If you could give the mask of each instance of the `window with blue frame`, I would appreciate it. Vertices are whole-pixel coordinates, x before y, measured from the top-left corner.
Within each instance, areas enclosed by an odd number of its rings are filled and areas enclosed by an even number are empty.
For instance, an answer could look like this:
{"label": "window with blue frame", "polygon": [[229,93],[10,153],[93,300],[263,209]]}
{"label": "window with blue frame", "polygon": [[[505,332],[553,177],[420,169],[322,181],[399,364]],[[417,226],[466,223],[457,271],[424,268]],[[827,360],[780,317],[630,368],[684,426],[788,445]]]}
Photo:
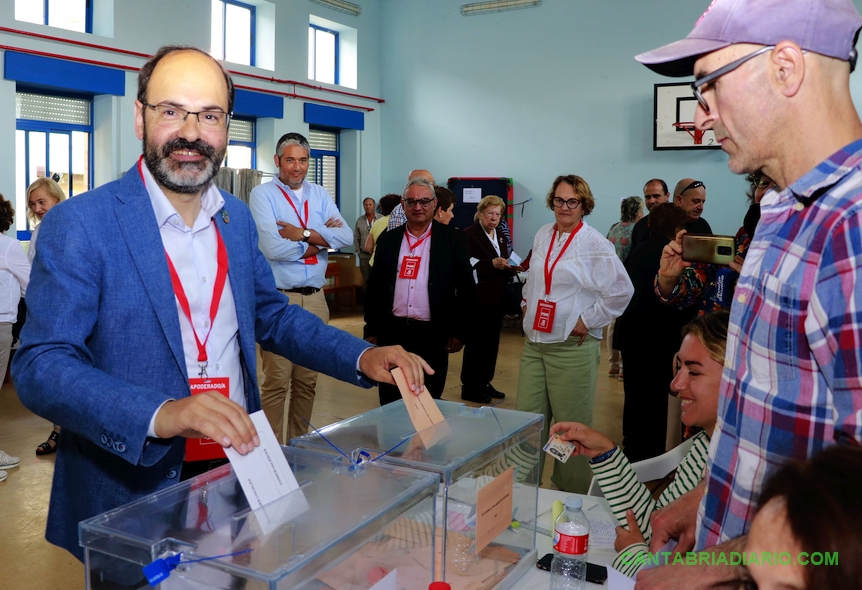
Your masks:
{"label": "window with blue frame", "polygon": [[33,93],[18,91],[16,95],[16,184],[15,217],[20,239],[29,239],[29,228],[26,216],[26,189],[35,179],[43,177],[54,177],[67,196],[72,197],[90,189],[92,176],[91,160],[93,131],[92,120],[92,103],[91,99]]}
{"label": "window with blue frame", "polygon": [[230,123],[229,134],[229,141],[224,166],[235,169],[255,169],[255,121],[233,118]]}
{"label": "window with blue frame", "polygon": [[15,0],[15,20],[45,25],[79,32],[92,33],[92,0]]}
{"label": "window with blue frame", "polygon": [[307,180],[320,185],[327,190],[337,206],[340,208],[339,185],[339,132],[321,129],[310,128],[308,140],[311,150]]}
{"label": "window with blue frame", "polygon": [[339,84],[339,52],[338,48],[339,40],[338,32],[311,24],[309,28],[309,48],[308,75],[309,79],[324,83]]}
{"label": "window with blue frame", "polygon": [[255,36],[255,6],[234,0],[212,0],[212,48],[211,53],[216,59],[251,66],[255,66],[255,54],[254,50]]}

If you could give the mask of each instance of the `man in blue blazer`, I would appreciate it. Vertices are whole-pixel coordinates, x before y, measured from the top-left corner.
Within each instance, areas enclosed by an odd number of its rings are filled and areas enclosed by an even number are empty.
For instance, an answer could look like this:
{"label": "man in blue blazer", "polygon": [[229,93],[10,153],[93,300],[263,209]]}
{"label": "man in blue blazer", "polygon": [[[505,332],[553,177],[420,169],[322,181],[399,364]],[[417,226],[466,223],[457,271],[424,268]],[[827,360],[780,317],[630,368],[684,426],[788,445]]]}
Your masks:
{"label": "man in blue blazer", "polygon": [[[414,392],[422,388],[424,361],[397,348],[369,348],[368,343],[328,326],[277,292],[271,270],[257,246],[257,230],[246,205],[210,183],[224,157],[234,91],[229,75],[206,53],[189,47],[167,47],[159,51],[140,71],[135,131],[144,144],[144,156],[123,178],[63,203],[44,219],[28,295],[29,318],[12,368],[18,396],[29,409],[63,427],[59,441],[46,538],[83,560],[77,530],[79,522],[179,482],[186,437],[210,437],[245,454],[260,442],[248,414],[261,409],[255,367],[255,344],[312,369],[369,388],[373,381],[394,382],[387,369],[401,365]],[[210,391],[190,396],[190,388],[203,377],[225,383],[229,396]]]}

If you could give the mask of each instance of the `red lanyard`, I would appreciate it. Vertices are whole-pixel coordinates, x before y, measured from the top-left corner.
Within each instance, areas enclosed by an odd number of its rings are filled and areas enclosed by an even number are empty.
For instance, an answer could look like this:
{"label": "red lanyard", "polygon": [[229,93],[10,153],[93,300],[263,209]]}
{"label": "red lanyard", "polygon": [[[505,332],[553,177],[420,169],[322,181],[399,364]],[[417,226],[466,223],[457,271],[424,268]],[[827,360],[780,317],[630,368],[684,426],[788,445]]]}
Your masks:
{"label": "red lanyard", "polygon": [[300,224],[303,229],[307,229],[307,225],[309,214],[309,203],[307,198],[304,204],[304,210],[305,220],[301,217],[297,208],[292,201],[287,193],[282,187],[278,186],[287,201],[295,212]]}
{"label": "red lanyard", "polygon": [[549,247],[544,263],[545,293],[546,297],[550,295],[553,275],[555,267],[572,241],[583,225],[583,221],[580,221],[577,227],[573,230],[563,246],[549,270],[548,264],[552,249],[553,244],[557,234],[557,225],[555,224],[552,234],[552,238]]}
{"label": "red lanyard", "polygon": [[193,324],[189,302],[177,272],[167,251],[165,252],[171,277],[173,289],[180,305],[191,326],[199,352],[198,362],[205,364],[200,368],[205,371],[207,359],[206,344],[211,332],[225,285],[228,271],[228,258],[226,249],[217,227],[213,221],[217,239],[217,262],[218,266],[210,310],[210,325],[203,342],[199,339]]}
{"label": "red lanyard", "polygon": [[411,235],[405,227],[405,237],[407,241],[410,252],[410,256],[413,256],[413,251],[421,245],[424,241],[430,237],[431,233],[431,229],[429,227],[428,233],[413,244],[410,243],[410,239]]}

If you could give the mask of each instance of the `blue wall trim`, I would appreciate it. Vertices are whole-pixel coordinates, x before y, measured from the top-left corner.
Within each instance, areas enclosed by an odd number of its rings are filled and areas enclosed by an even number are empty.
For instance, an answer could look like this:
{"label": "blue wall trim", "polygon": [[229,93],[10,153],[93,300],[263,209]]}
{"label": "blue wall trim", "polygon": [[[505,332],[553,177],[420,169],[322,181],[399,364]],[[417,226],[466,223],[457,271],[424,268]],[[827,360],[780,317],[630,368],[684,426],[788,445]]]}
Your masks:
{"label": "blue wall trim", "polygon": [[304,103],[304,121],[311,125],[317,125],[340,129],[349,129],[364,130],[364,112],[356,111],[309,103]]}
{"label": "blue wall trim", "polygon": [[94,95],[98,94],[125,95],[125,73],[121,70],[11,51],[5,51],[5,79],[60,91],[76,91]]}
{"label": "blue wall trim", "polygon": [[265,93],[236,89],[234,108],[234,116],[250,118],[283,118],[283,97]]}

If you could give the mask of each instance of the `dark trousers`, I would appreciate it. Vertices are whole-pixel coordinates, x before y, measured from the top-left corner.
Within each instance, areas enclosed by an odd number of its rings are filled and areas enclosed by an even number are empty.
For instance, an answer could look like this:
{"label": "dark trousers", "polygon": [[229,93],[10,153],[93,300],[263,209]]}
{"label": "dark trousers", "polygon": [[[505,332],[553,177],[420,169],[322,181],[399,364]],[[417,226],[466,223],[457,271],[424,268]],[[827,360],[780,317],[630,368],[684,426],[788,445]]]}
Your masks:
{"label": "dark trousers", "polygon": [[502,306],[484,306],[480,305],[470,333],[470,338],[464,349],[461,377],[462,384],[469,388],[480,388],[485,386],[493,380],[495,372],[500,340],[502,313]]}
{"label": "dark trousers", "polygon": [[647,350],[648,344],[638,349],[625,349],[621,351],[625,369],[624,386],[623,437],[623,450],[629,461],[633,462],[661,455],[665,450],[667,427],[668,395],[672,378],[672,359],[675,351],[657,350]]}
{"label": "dark trousers", "polygon": [[[448,353],[446,349],[449,337],[433,322],[426,322],[390,316],[385,323],[378,338],[378,346],[400,345],[406,350],[422,357],[434,370],[435,375],[425,375],[425,385],[432,397],[440,400],[445,385],[448,368]],[[379,394],[380,404],[384,405],[402,399],[397,386],[381,383],[379,387]]]}

